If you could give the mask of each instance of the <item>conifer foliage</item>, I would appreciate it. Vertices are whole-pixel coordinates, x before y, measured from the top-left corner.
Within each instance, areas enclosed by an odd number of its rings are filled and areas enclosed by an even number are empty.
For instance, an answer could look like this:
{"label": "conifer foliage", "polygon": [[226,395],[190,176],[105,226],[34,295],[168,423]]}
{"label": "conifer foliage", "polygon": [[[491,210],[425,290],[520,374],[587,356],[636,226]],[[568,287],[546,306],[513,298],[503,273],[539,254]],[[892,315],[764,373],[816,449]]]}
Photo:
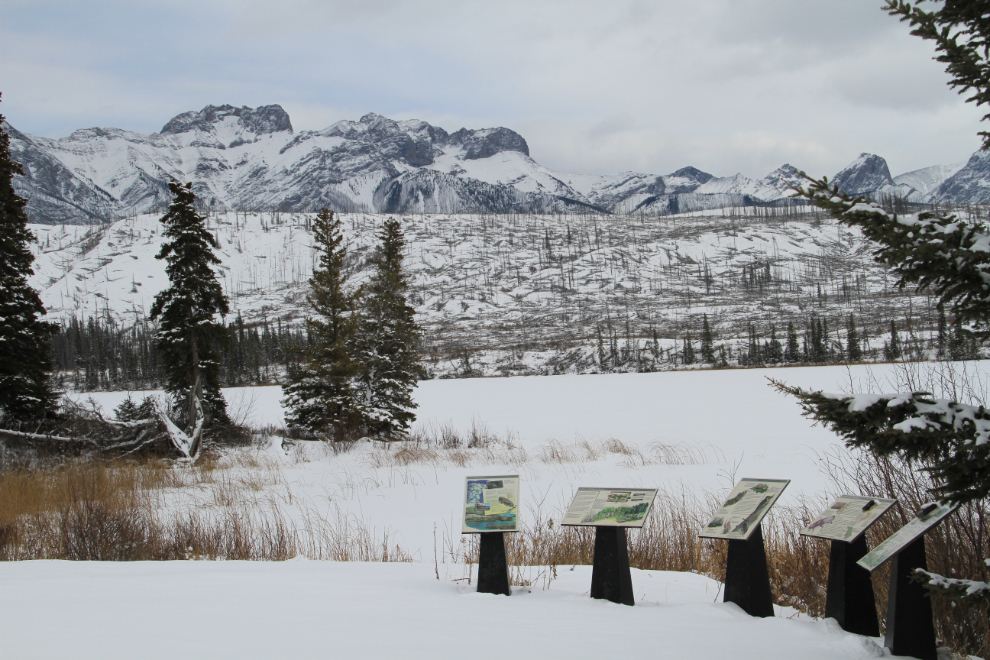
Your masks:
{"label": "conifer foliage", "polygon": [[355,293],[345,290],[347,278],[344,267],[346,255],[340,221],[324,207],[313,222],[314,247],[318,255],[318,262],[309,283],[311,291],[307,298],[315,316],[306,320],[310,343],[303,349],[299,367],[289,370],[287,383],[283,386],[287,425],[292,429],[302,430],[323,438],[335,441],[348,439],[361,430],[366,416],[355,391],[355,381],[362,367],[353,354],[358,328]]}
{"label": "conifer foliage", "polygon": [[414,310],[407,302],[408,280],[402,266],[405,242],[400,223],[392,218],[384,222],[378,237],[380,242],[372,260],[375,270],[366,288],[361,313],[360,336],[358,348],[362,369],[360,380],[360,392],[367,419],[368,430],[371,435],[389,440],[403,438],[415,417],[413,410],[416,406],[410,395],[422,373],[418,353],[422,332],[414,318]]}
{"label": "conifer foliage", "polygon": [[[811,392],[777,383],[778,388],[797,397],[806,415],[828,426],[846,440],[847,445],[864,448],[878,455],[893,455],[923,464],[940,483],[935,494],[950,502],[965,503],[990,497],[990,413],[981,405],[970,405],[947,399],[936,399],[926,392],[849,396]],[[899,278],[898,286],[914,285],[937,294],[939,306],[939,353],[945,355],[946,333],[945,311],[951,311],[956,329],[964,327],[972,339],[990,340],[990,231],[984,224],[937,211],[902,215],[865,198],[846,195],[827,179],[809,180],[811,185],[798,191],[813,204],[832,213],[842,223],[860,228],[865,236],[879,244],[874,259],[889,266]],[[953,85],[979,106],[990,103],[990,30],[986,1],[946,0],[930,13],[901,0],[887,0],[885,9],[913,26],[912,34],[935,42],[939,61],[945,63]],[[930,574],[929,590],[953,598],[959,598],[944,578]],[[894,323],[886,352],[891,359],[902,350]],[[990,599],[984,583],[955,580],[951,583],[975,590]],[[982,132],[984,150],[990,147],[990,133]]]}
{"label": "conifer foliage", "polygon": [[27,279],[32,273],[34,257],[29,246],[36,239],[27,227],[28,219],[24,211],[26,201],[15,193],[12,182],[14,174],[23,174],[21,166],[10,158],[10,137],[3,128],[4,118],[0,114],[0,421],[7,423],[44,417],[52,411],[55,398],[50,382],[52,363],[50,341],[54,326],[42,320],[45,310],[38,294],[29,285]]}
{"label": "conifer foliage", "polygon": [[215,238],[206,228],[205,218],[196,211],[191,183],[183,185],[173,181],[168,186],[174,198],[162,220],[164,241],[156,258],[165,260],[170,286],[156,296],[150,314],[152,320],[159,319],[159,330],[156,337],[159,354],[166,381],[166,389],[173,397],[179,409],[181,421],[190,428],[197,423],[201,406],[206,429],[215,429],[229,424],[225,402],[219,390],[221,368],[218,345],[225,338],[225,327],[215,318],[229,313],[228,301],[212,268],[221,262],[212,250],[219,249]]}

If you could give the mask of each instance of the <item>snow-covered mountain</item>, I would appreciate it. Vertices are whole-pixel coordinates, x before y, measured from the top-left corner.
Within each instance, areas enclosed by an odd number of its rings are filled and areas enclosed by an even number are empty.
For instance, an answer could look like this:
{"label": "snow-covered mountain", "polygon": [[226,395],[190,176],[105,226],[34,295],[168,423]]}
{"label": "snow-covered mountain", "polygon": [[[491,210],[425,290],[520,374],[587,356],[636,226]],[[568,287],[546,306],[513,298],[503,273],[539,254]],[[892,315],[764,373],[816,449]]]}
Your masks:
{"label": "snow-covered mountain", "polygon": [[177,115],[158,132],[148,135],[117,129],[84,129],[58,140],[30,136],[8,126],[14,158],[24,165],[25,175],[14,180],[17,191],[29,200],[28,213],[37,222],[104,221],[160,209],[170,198],[166,185],[170,178],[193,182],[197,198],[207,209],[309,211],[325,206],[340,210],[385,212],[524,211],[556,211],[585,208],[604,210],[694,190],[712,176],[689,167],[665,177],[630,173],[608,176],[570,176],[551,171],[532,160],[525,138],[505,127],[451,132],[418,120],[396,121],[371,113],[356,121],[340,121],[321,131],[294,132],[288,114],[277,105],[252,108],[223,105]]}
{"label": "snow-covered mountain", "polygon": [[[340,121],[322,130],[295,132],[288,115],[278,104],[252,108],[221,105],[180,114],[167,122],[160,132],[148,135],[114,128],[87,128],[60,139],[36,138],[7,125],[14,159],[24,165],[24,176],[14,178],[15,189],[28,200],[28,214],[36,223],[104,222],[163,209],[170,199],[168,180],[192,181],[197,198],[205,208],[217,210],[306,212],[325,207],[354,212],[552,212],[590,210],[618,213],[664,214],[777,202],[792,195],[788,184],[802,183],[796,167],[787,164],[757,181],[738,175],[718,178],[689,166],[667,175],[627,172],[611,175],[564,174],[542,166],[530,157],[528,144],[521,135],[505,127],[449,132],[419,120],[396,121],[371,113],[356,121]],[[967,203],[990,200],[990,163],[979,153],[963,166],[934,166],[892,178],[884,158],[865,153],[833,178],[845,191],[877,197],[886,193],[918,202],[933,200]]]}

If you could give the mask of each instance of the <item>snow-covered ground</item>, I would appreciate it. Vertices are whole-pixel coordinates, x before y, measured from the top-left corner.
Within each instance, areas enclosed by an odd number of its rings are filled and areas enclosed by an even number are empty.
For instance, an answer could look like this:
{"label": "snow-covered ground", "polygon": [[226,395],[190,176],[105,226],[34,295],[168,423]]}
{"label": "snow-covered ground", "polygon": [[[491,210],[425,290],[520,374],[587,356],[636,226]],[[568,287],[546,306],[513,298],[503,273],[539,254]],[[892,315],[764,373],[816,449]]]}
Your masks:
{"label": "snow-covered ground", "polygon": [[0,656],[13,659],[70,658],[78,660],[206,658],[213,659],[371,659],[435,660],[508,655],[518,659],[651,657],[733,659],[803,658],[807,660],[878,657],[882,654],[875,641],[842,632],[834,622],[749,617],[733,604],[722,604],[717,582],[692,574],[633,570],[638,605],[633,608],[588,598],[591,567],[563,569],[551,589],[515,587],[511,597],[479,594],[467,583],[436,579],[432,564],[344,563],[296,560],[280,563],[238,562],[101,563],[29,562],[0,564]]}
{"label": "snow-covered ground", "polygon": [[[699,575],[634,570],[635,608],[588,599],[590,568],[562,566],[553,580],[538,566],[524,571],[532,586],[514,588],[513,598],[479,595],[463,579],[471,569],[450,562],[460,543],[460,505],[466,475],[520,474],[523,481],[520,512],[523,523],[559,517],[577,486],[656,487],[667,492],[723,496],[736,478],[749,477],[792,479],[778,507],[795,506],[805,499],[813,509],[834,487],[820,468],[825,453],[844,454],[834,435],[802,418],[795,402],[770,388],[766,377],[825,391],[862,390],[870,379],[891,391],[897,367],[885,366],[766,369],[424,381],[415,392],[421,428],[448,427],[463,435],[483,427],[513,444],[404,462],[396,452],[366,444],[336,456],[318,443],[274,442],[256,452],[254,469],[264,477],[255,480],[253,502],[275,507],[303,528],[318,518],[334,529],[363,528],[377,541],[399,546],[414,560],[408,564],[339,563],[299,559],[285,563],[197,562],[117,564],[30,562],[0,564],[0,631],[5,657],[343,657],[447,658],[481,650],[494,629],[515,656],[526,658],[650,655],[709,658],[857,658],[883,655],[874,642],[843,633],[832,622],[810,621],[787,609],[771,620],[751,619],[734,606],[722,604],[718,583]],[[279,388],[259,387],[225,391],[232,410],[258,425],[282,423]],[[170,497],[167,507],[210,507],[209,493],[183,492]],[[127,395],[115,391],[92,396],[109,411]],[[986,376],[990,362],[967,367]],[[604,443],[612,437],[624,443],[624,452]]]}

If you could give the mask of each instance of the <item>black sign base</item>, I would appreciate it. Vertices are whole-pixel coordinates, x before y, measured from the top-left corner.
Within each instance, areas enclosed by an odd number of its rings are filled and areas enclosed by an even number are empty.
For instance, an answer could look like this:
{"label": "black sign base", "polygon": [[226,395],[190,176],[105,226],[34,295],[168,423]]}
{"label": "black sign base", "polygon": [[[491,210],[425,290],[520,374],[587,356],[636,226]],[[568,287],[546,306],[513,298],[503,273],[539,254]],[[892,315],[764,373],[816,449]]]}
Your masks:
{"label": "black sign base", "polygon": [[916,568],[927,569],[927,561],[923,535],[898,553],[892,560],[886,628],[885,645],[895,656],[910,656],[924,660],[937,660],[937,650],[931,603],[922,584],[910,580]]}
{"label": "black sign base", "polygon": [[729,540],[723,601],[735,603],[751,616],[762,617],[774,617],[772,593],[771,593],[762,528],[761,524],[748,540]]}
{"label": "black sign base", "polygon": [[478,584],[477,591],[483,593],[511,595],[511,591],[505,544],[505,532],[486,532],[480,534],[480,553],[478,567]]}
{"label": "black sign base", "polygon": [[635,605],[627,550],[625,529],[621,527],[610,527],[598,526],[596,531],[591,590],[590,594],[592,598],[603,599],[630,606]]}
{"label": "black sign base", "polygon": [[880,634],[874,594],[870,573],[855,563],[869,552],[864,534],[851,543],[831,540],[830,560],[824,616],[834,618],[842,629],[851,633],[878,638]]}

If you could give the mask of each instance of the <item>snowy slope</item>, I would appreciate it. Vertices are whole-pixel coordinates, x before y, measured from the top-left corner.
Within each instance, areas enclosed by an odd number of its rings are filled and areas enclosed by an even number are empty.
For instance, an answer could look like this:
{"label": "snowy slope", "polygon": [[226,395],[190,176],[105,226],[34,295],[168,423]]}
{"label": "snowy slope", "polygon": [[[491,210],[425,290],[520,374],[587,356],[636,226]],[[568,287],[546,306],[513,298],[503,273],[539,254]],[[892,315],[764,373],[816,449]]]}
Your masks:
{"label": "snowy slope", "polygon": [[[370,112],[356,121],[343,120],[319,131],[294,131],[288,114],[278,105],[250,108],[221,105],[180,114],[150,136],[114,128],[86,128],[58,140],[29,136],[7,125],[14,159],[24,165],[24,177],[15,177],[15,189],[28,200],[28,215],[37,222],[101,222],[162,209],[169,202],[168,180],[192,181],[199,202],[209,210],[316,211],[325,206],[340,211],[403,212],[555,212],[579,210],[661,214],[779,201],[791,193],[786,183],[798,181],[796,168],[787,164],[758,181],[737,175],[719,178],[690,166],[666,175],[630,172],[609,175],[569,174],[549,170],[532,159],[525,138],[505,127],[449,132],[419,120],[395,121]],[[910,173],[893,182],[881,157],[865,154],[837,175],[836,181],[858,193],[877,195],[881,189],[924,202],[954,169],[937,166]],[[941,199],[972,201],[971,185],[940,189]],[[969,167],[970,178],[990,181],[990,173]]]}
{"label": "snowy slope", "polygon": [[[617,348],[644,349],[656,329],[665,364],[688,330],[697,336],[706,313],[721,342],[746,337],[751,321],[763,333],[774,323],[781,334],[790,320],[802,332],[812,314],[827,317],[836,330],[852,312],[873,349],[881,347],[892,318],[900,324],[909,314],[917,331],[933,326],[931,300],[895,288],[885,269],[872,261],[871,247],[860,234],[819,215],[747,215],[738,209],[660,219],[633,215],[400,215],[408,244],[405,266],[411,277],[410,299],[426,332],[424,351],[430,371],[437,375],[461,373],[469,367],[479,374],[517,374],[592,370],[597,332],[617,334]],[[97,227],[33,225],[38,238],[33,283],[54,320],[108,314],[126,324],[144,318],[156,294],[167,284],[162,263],[154,259],[162,237],[157,215],[146,215]],[[239,314],[248,322],[297,321],[308,313],[305,294],[313,263],[308,214],[222,214],[210,215],[207,226],[220,243],[218,276],[231,299],[232,319]],[[369,275],[367,259],[384,215],[341,214],[355,286]]]}

